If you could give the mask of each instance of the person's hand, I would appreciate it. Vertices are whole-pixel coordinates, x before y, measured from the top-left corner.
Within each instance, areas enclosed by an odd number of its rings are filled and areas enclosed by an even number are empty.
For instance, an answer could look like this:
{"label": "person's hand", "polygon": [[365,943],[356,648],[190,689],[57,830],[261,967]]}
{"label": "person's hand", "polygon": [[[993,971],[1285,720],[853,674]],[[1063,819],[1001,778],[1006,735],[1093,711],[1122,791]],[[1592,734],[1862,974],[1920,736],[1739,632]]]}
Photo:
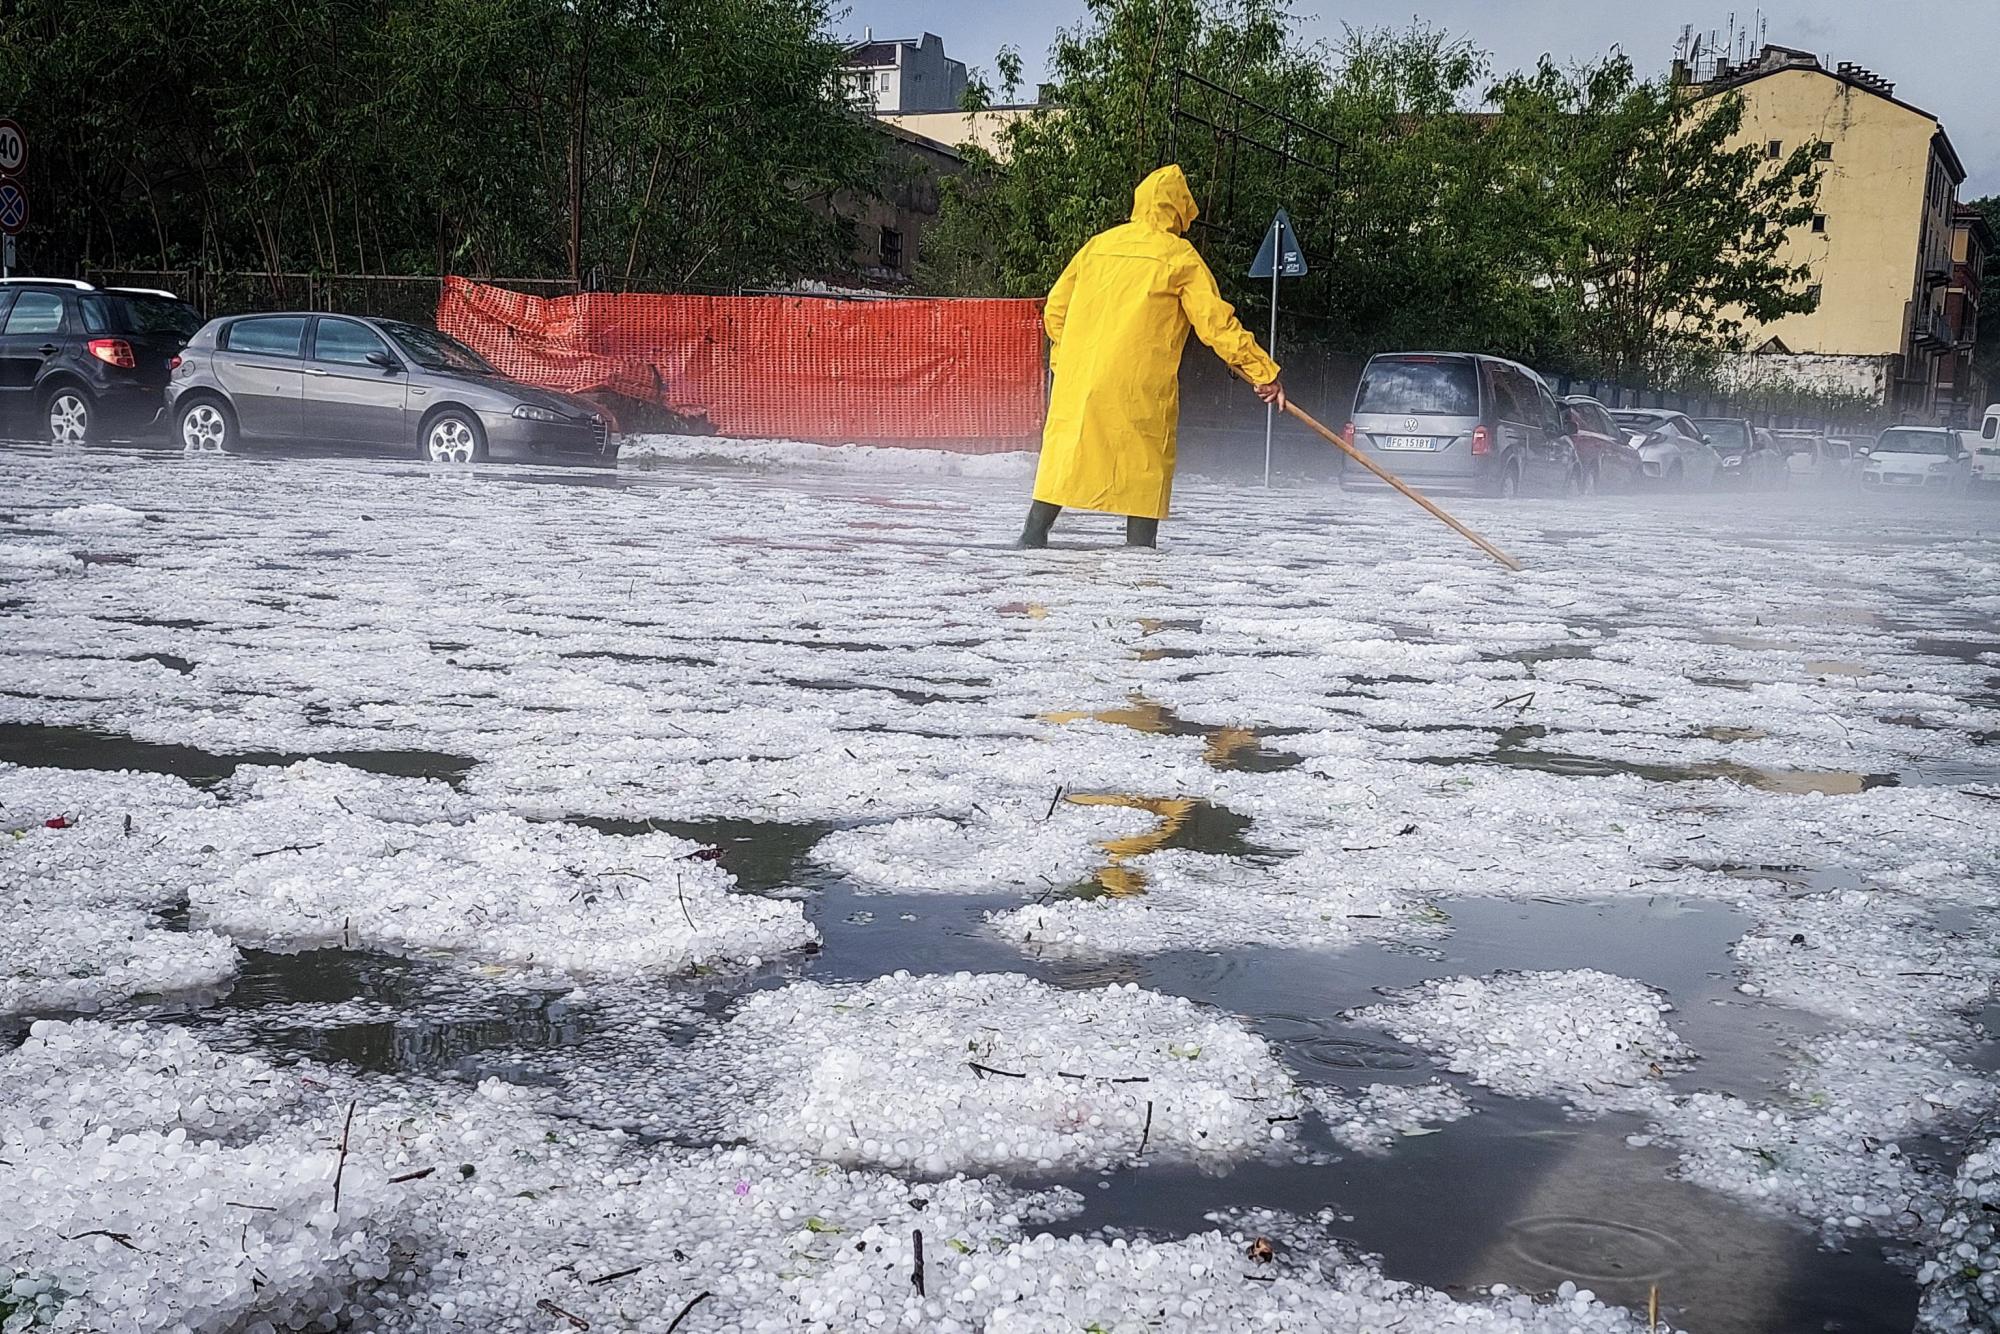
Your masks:
{"label": "person's hand", "polygon": [[1287,409],[1288,401],[1285,391],[1280,380],[1275,379],[1265,384],[1254,386],[1255,391],[1260,400],[1282,412]]}

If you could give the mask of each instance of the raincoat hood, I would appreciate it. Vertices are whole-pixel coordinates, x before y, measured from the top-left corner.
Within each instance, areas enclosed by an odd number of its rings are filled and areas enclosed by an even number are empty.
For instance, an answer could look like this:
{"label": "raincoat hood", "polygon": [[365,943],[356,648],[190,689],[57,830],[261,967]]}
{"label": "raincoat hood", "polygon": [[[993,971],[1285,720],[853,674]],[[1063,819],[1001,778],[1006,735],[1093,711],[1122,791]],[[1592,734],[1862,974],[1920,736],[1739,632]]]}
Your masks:
{"label": "raincoat hood", "polygon": [[1175,234],[1184,233],[1198,215],[1198,209],[1183,171],[1178,165],[1171,164],[1153,171],[1135,189],[1131,219],[1134,223]]}

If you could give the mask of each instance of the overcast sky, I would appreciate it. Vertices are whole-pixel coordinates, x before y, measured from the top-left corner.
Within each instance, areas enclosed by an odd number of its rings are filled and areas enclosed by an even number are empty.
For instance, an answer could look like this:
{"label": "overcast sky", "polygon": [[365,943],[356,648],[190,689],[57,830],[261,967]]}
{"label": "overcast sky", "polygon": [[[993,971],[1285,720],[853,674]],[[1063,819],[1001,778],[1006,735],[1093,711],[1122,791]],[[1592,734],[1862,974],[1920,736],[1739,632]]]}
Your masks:
{"label": "overcast sky", "polygon": [[[1897,84],[1897,96],[1941,117],[1969,174],[1961,200],[2000,192],[2000,0],[1948,0],[1909,8],[1889,0],[1775,0],[1762,6],[1768,41],[1867,66]],[[1599,55],[1620,45],[1643,71],[1664,70],[1684,23],[1701,31],[1726,29],[1732,9],[1729,0],[1687,0],[1680,5],[1641,0],[1294,0],[1303,37],[1337,36],[1342,26],[1403,26],[1416,16],[1476,40],[1503,70],[1531,65],[1544,51],[1563,61]],[[1031,89],[1055,30],[1081,18],[1084,0],[1011,0],[1005,3],[973,3],[969,0],[852,0],[841,29],[858,38],[867,24],[881,37],[937,32],[951,55],[991,71],[995,50],[1008,42],[1021,49]],[[1739,26],[1752,22],[1753,6],[1735,9]]]}

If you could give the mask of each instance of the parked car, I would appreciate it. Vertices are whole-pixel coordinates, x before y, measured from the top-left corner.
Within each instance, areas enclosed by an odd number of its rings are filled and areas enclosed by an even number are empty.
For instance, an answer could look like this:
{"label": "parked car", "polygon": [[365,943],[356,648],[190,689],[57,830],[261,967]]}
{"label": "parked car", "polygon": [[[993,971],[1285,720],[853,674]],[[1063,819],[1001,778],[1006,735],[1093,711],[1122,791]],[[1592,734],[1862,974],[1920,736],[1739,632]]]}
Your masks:
{"label": "parked car", "polygon": [[1882,431],[1862,462],[1861,477],[1863,488],[1880,489],[1900,488],[1939,491],[1962,491],[1969,485],[1972,454],[1962,446],[1956,431],[1944,428],[1894,427]]}
{"label": "parked car", "polygon": [[1671,488],[1707,488],[1713,484],[1720,469],[1720,457],[1693,422],[1682,413],[1664,409],[1621,409],[1611,413],[1614,422],[1626,431],[1628,439],[1641,458],[1643,476],[1652,483]]}
{"label": "parked car", "polygon": [[1973,451],[1971,470],[1972,481],[1982,490],[2000,485],[2000,403],[1986,409],[1975,439],[1967,444]]}
{"label": "parked car", "polygon": [[130,436],[150,429],[161,416],[171,360],[201,325],[199,313],[169,292],[134,288],[100,288],[83,281],[41,278],[0,279],[0,425],[10,434],[30,434],[59,443],[77,444],[113,436]]}
{"label": "parked car", "polygon": [[[1566,494],[1582,483],[1576,452],[1566,432],[1552,392],[1534,371],[1517,363],[1477,353],[1378,353],[1364,367],[1347,431],[1350,442],[1420,489],[1513,495],[1529,489]],[[1370,473],[1352,466],[1343,472],[1344,485],[1381,485]]]}
{"label": "parked car", "polygon": [[1635,488],[1643,476],[1642,459],[1625,432],[1612,418],[1609,410],[1597,399],[1579,394],[1561,399],[1561,408],[1583,475],[1581,490],[1588,492],[1602,490],[1625,491]]}
{"label": "parked car", "polygon": [[1789,428],[1772,432],[1785,456],[1789,479],[1794,486],[1843,485],[1854,481],[1854,462],[1858,453],[1851,442],[1829,438],[1823,430],[1809,428]]}
{"label": "parked car", "polygon": [[618,448],[602,412],[585,400],[510,380],[460,342],[438,331],[394,320],[292,311],[212,320],[198,331],[174,366],[167,394],[174,438],[193,451],[225,450],[244,440],[271,442],[307,440],[408,449],[433,462],[470,463],[493,457],[615,460]]}
{"label": "parked car", "polygon": [[1692,419],[1695,426],[1707,439],[1719,457],[1718,482],[1746,489],[1765,490],[1784,486],[1789,479],[1786,458],[1767,429],[1754,426],[1749,420],[1734,418]]}

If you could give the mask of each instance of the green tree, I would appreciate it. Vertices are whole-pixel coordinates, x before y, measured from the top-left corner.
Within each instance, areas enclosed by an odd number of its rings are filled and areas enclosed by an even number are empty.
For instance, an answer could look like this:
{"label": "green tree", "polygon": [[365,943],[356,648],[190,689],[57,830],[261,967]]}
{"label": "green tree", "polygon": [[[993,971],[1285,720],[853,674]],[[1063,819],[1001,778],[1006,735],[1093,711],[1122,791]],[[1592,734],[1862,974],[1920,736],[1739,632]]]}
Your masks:
{"label": "green tree", "polygon": [[1742,99],[1732,94],[1696,98],[1662,80],[1640,81],[1626,57],[1564,71],[1545,58],[1533,73],[1510,76],[1493,89],[1496,141],[1520,201],[1544,213],[1536,262],[1554,294],[1564,369],[1669,386],[1708,372],[1722,352],[1741,349],[1749,328],[1813,309],[1809,268],[1784,256],[1788,231],[1805,226],[1813,215],[1821,171],[1810,141],[1779,162],[1768,162],[1758,145],[1735,143],[1742,124]]}

